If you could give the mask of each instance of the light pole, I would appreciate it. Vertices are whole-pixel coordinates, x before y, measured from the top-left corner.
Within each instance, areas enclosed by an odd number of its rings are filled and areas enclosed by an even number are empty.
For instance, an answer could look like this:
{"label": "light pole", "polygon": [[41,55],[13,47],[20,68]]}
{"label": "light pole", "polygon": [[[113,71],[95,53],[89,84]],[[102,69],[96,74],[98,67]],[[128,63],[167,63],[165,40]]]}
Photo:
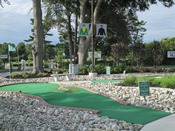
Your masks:
{"label": "light pole", "polygon": [[93,36],[94,38],[94,21],[93,8],[93,0],[91,0],[91,19],[92,33],[92,72],[94,72],[94,43],[93,38],[94,40]]}

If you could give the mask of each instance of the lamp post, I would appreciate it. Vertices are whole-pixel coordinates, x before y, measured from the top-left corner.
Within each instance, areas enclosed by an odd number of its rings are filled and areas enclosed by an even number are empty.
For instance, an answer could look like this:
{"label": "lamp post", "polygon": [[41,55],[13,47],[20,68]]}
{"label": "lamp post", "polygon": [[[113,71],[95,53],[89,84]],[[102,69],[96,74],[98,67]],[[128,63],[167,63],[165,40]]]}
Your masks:
{"label": "lamp post", "polygon": [[92,33],[92,72],[94,72],[94,43],[93,38],[94,40],[93,36],[94,38],[94,21],[93,8],[93,0],[91,0],[91,19]]}

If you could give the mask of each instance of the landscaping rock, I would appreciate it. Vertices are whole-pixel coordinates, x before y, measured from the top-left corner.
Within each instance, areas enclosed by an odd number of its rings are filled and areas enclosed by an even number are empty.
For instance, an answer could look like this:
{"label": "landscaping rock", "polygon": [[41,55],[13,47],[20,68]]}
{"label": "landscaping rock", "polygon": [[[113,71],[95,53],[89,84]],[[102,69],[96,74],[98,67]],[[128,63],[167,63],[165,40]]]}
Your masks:
{"label": "landscaping rock", "polygon": [[[45,105],[38,99],[33,98],[26,95],[22,95],[21,93],[16,93],[10,92],[0,91],[0,130],[6,131],[15,130],[22,130],[29,131],[33,130],[48,131],[76,131],[80,130],[89,131],[96,131],[100,130],[111,131],[139,131],[144,125],[128,123],[124,121],[115,120],[107,117],[102,116],[102,117],[92,113],[91,111],[82,111],[74,109],[69,109],[62,107],[52,107]],[[145,102],[144,98],[139,96],[139,92],[138,87],[122,87],[115,83],[90,83],[77,83],[72,85],[76,86],[80,86],[87,89],[98,93],[104,95],[119,99],[130,104],[145,107],[161,110],[174,113],[175,111],[175,90],[151,87],[150,89],[151,93],[149,97],[147,97]],[[2,77],[0,77],[1,82],[0,85],[4,85],[17,83],[38,82],[53,82],[53,77],[48,77],[33,79],[14,79],[10,80]],[[96,79],[122,79],[124,75],[120,74],[116,74],[112,75],[99,75]],[[88,76],[73,76],[73,80],[93,80]],[[64,77],[60,77],[60,81],[64,79]],[[153,74],[145,74],[148,75],[155,75]],[[130,75],[129,73],[125,75]]]}

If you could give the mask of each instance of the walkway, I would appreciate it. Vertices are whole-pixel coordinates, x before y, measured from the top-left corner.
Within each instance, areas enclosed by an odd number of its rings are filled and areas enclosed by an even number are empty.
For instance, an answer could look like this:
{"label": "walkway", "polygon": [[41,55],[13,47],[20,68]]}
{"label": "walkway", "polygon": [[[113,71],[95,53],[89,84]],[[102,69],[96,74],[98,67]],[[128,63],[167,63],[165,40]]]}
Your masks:
{"label": "walkway", "polygon": [[171,114],[173,115],[170,115],[155,121],[145,125],[141,130],[142,131],[175,131],[175,114]]}

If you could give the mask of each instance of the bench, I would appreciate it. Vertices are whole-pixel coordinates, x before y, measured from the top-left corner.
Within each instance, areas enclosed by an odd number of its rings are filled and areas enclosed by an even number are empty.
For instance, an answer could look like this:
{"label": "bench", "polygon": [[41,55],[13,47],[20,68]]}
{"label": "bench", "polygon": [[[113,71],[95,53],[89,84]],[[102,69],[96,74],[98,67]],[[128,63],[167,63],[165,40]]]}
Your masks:
{"label": "bench", "polygon": [[58,82],[59,80],[60,75],[61,76],[65,76],[66,80],[70,81],[71,79],[72,81],[72,74],[53,74],[50,76],[53,76],[55,82]]}

